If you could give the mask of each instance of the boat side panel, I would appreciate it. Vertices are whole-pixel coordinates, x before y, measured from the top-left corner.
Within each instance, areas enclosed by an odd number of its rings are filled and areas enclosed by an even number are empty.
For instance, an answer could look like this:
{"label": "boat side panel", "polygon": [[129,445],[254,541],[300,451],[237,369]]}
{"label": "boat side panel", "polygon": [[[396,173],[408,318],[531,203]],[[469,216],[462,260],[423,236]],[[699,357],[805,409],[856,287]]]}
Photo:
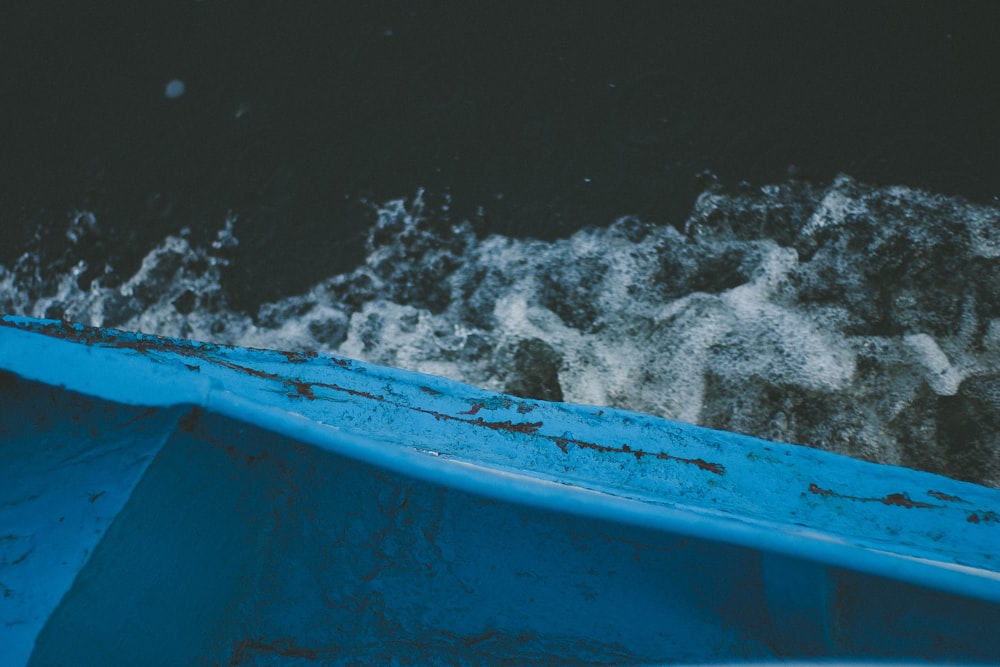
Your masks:
{"label": "boat side panel", "polygon": [[194,426],[196,409],[179,419],[179,427],[156,457],[143,478],[38,637],[29,665],[196,665],[223,623],[247,589],[256,585],[255,568],[269,536],[273,468],[242,461],[236,466],[231,458],[240,450],[239,438],[224,445],[192,440],[185,430]]}
{"label": "boat side panel", "polygon": [[[157,459],[43,633],[33,664],[215,664],[248,665],[346,664],[503,664],[700,663],[798,657],[997,659],[990,634],[1000,619],[998,606],[946,596],[915,587],[894,588],[873,577],[844,578],[826,566],[732,545],[581,514],[565,513],[434,483],[303,443],[211,412],[192,411]],[[927,623],[905,611],[945,605],[938,641],[911,646],[908,638],[925,630]],[[792,619],[801,615],[825,627],[805,638]],[[878,622],[885,629],[893,629],[878,641]],[[867,589],[893,594],[864,596]]]}
{"label": "boat side panel", "polygon": [[2,665],[24,665],[36,636],[100,541],[109,525],[126,502],[139,479],[176,424],[178,411],[117,405],[60,389],[23,380],[11,374],[0,372],[0,641]]}
{"label": "boat side panel", "polygon": [[745,619],[760,619],[759,561],[753,552],[652,531],[541,511],[408,478],[206,413],[193,417],[164,449],[43,632],[31,664],[225,664],[238,665],[293,664],[307,657],[323,664],[389,664],[394,660],[428,665],[514,662],[520,664],[611,663],[771,653]]}

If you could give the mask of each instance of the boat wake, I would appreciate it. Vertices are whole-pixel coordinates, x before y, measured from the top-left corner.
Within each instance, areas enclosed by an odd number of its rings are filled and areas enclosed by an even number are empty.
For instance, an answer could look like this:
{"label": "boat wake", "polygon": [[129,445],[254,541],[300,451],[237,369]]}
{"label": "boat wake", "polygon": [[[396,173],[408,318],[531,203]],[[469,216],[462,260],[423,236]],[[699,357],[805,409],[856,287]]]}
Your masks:
{"label": "boat wake", "polygon": [[927,470],[1000,488],[1000,208],[901,187],[872,188],[842,176],[824,187],[795,181],[754,189],[708,188],[684,224],[674,227],[628,217],[551,242],[484,234],[471,222],[454,223],[422,196],[377,205],[364,259],[354,271],[327,277],[307,291],[261,305],[255,312],[241,312],[227,305],[224,271],[238,245],[239,214],[227,216],[213,242],[199,245],[188,230],[161,240],[131,277],[95,265],[92,252],[102,228],[92,213],[76,212],[67,225],[65,252],[53,263],[30,249],[9,267],[0,266],[0,311],[232,344],[330,352],[382,364],[437,374],[487,388],[536,398],[615,406],[771,439],[806,444],[866,459]]}

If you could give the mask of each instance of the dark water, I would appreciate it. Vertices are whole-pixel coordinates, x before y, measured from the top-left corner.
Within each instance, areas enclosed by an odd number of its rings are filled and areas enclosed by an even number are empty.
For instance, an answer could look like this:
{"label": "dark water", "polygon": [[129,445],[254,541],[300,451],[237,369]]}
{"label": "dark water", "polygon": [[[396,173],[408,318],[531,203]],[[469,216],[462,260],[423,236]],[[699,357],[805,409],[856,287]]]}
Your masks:
{"label": "dark water", "polygon": [[[544,398],[611,404],[1000,485],[1000,251],[998,201],[1000,190],[1000,7],[988,2],[943,3],[433,3],[205,2],[96,3],[10,2],[1,11],[0,310],[229,342],[329,350]],[[184,95],[168,97],[166,86],[183,80]]]}

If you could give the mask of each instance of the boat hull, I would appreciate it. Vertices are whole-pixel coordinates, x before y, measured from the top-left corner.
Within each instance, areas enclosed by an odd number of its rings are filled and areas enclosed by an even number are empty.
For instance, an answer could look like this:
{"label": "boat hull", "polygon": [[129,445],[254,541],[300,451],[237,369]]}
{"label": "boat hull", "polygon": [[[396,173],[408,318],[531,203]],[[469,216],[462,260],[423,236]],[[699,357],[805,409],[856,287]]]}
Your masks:
{"label": "boat hull", "polygon": [[[318,399],[288,396],[305,374],[301,369],[277,378],[267,364],[240,365],[282,398],[269,403],[229,382],[177,383],[176,373],[205,377],[188,366],[225,362],[272,353],[203,349],[190,344],[118,334],[16,321],[8,327],[26,341],[52,343],[47,360],[74,361],[78,373],[92,361],[119,372],[109,360],[125,356],[136,373],[118,382],[90,378],[43,381],[10,357],[0,378],[0,519],[5,527],[0,582],[4,586],[2,644],[14,647],[12,664],[52,665],[547,664],[697,664],[802,658],[997,661],[1000,603],[994,593],[996,574],[976,563],[943,563],[933,551],[885,556],[838,531],[780,527],[757,516],[717,516],[707,508],[649,497],[625,475],[616,494],[607,472],[587,478],[588,467],[566,466],[567,479],[548,474],[551,460],[568,463],[561,447],[521,424],[554,426],[562,406],[543,406],[476,422],[487,394],[424,376],[392,375],[397,384],[376,395],[363,381],[349,387],[339,375],[330,394],[356,417],[325,421],[301,414]],[[958,551],[968,530],[995,530],[988,512],[995,491],[914,472],[920,485],[970,505],[962,516],[966,533],[941,534]],[[403,384],[428,397],[417,407],[443,416],[422,421],[391,419],[381,429],[360,430],[361,417],[378,421],[393,416],[377,405],[404,393]],[[721,473],[679,459],[716,463],[675,448],[654,472],[669,477],[672,465],[706,481],[737,474],[730,458]],[[534,466],[500,464],[478,448],[517,441],[517,456],[537,456]],[[912,514],[925,509],[912,491],[905,496],[913,506],[879,502],[880,511]],[[764,451],[762,442],[735,436],[741,458]],[[464,410],[441,411],[447,396],[460,397]],[[643,458],[605,451],[606,459],[641,463]],[[109,341],[146,341],[150,349],[109,345]],[[52,335],[56,330],[90,335],[87,342]],[[636,434],[620,427],[610,442]],[[374,371],[358,366],[352,370],[369,380]],[[584,440],[564,434],[566,449]],[[129,382],[148,389],[137,395]]]}

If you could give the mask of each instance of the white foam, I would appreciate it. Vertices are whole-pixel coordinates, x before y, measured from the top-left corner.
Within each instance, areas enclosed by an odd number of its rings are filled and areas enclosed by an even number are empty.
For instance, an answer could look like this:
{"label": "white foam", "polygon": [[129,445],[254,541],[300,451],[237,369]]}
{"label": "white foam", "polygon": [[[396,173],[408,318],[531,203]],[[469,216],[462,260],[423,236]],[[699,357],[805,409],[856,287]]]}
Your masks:
{"label": "white foam", "polygon": [[915,360],[924,368],[924,377],[928,384],[935,393],[942,396],[952,396],[957,393],[963,377],[951,363],[934,338],[924,333],[907,335],[903,337],[903,342],[913,353]]}
{"label": "white foam", "polygon": [[965,218],[968,222],[968,226],[974,256],[992,259],[1000,257],[1000,217],[995,210],[972,210]]}
{"label": "white foam", "polygon": [[844,191],[844,185],[848,185],[852,182],[841,175],[827,192],[801,231],[804,236],[811,236],[828,227],[840,224],[850,217],[863,217],[867,212],[864,202]]}

